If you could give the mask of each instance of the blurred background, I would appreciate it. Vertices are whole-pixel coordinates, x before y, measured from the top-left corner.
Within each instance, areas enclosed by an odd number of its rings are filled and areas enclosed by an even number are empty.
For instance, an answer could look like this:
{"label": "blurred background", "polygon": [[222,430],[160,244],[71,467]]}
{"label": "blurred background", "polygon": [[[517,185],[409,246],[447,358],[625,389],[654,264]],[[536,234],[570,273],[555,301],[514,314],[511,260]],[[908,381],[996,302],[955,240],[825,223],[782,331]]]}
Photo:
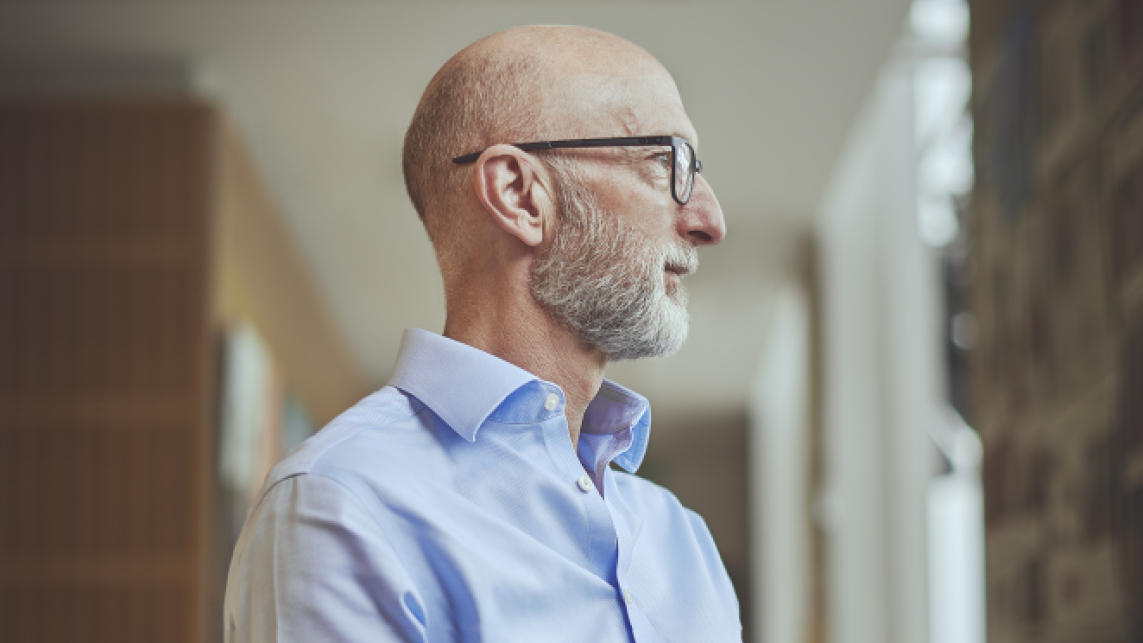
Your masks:
{"label": "blurred background", "polygon": [[702,269],[690,281],[693,335],[677,357],[609,366],[608,376],[650,397],[654,415],[651,447],[641,472],[706,517],[738,592],[748,643],[1142,642],[1143,638],[1143,0],[616,0],[612,1],[174,0],[144,2],[7,0],[0,4],[0,641],[220,641],[225,569],[246,512],[270,467],[298,443],[389,378],[403,327],[443,329],[443,295],[431,249],[402,187],[399,145],[418,98],[435,70],[464,44],[508,26],[535,23],[583,24],[618,34],[648,49],[673,72],[701,140],[700,156],[727,215],[727,241],[702,253]]}

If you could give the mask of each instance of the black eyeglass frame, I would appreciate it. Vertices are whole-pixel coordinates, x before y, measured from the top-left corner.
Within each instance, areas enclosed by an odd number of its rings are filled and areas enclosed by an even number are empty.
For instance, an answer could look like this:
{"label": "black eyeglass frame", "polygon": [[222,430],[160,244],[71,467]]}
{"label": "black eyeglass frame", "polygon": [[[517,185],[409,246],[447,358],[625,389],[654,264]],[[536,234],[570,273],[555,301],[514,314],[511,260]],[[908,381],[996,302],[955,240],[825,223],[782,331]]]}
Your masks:
{"label": "black eyeglass frame", "polygon": [[[693,192],[695,175],[702,172],[702,163],[698,160],[693,147],[685,138],[671,135],[664,136],[575,139],[511,144],[514,147],[527,152],[554,149],[612,147],[671,146],[671,196],[680,205],[685,205]],[[686,195],[677,195],[676,182],[678,148],[684,145],[689,149],[690,167],[690,180]],[[475,162],[485,150],[474,152],[453,158],[455,164],[461,165]]]}

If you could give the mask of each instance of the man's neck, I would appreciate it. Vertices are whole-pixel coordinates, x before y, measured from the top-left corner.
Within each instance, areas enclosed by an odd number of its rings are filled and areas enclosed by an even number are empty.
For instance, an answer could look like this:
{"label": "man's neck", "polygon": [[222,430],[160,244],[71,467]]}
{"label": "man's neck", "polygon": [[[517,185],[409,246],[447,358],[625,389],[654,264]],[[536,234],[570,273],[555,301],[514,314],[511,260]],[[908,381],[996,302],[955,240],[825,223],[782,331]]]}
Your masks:
{"label": "man's neck", "polygon": [[572,445],[577,448],[585,410],[601,387],[606,359],[597,349],[585,347],[573,333],[554,320],[529,298],[528,304],[506,307],[486,304],[476,307],[450,304],[444,332],[445,337],[470,345],[524,369],[541,379],[558,385],[565,393],[565,411]]}

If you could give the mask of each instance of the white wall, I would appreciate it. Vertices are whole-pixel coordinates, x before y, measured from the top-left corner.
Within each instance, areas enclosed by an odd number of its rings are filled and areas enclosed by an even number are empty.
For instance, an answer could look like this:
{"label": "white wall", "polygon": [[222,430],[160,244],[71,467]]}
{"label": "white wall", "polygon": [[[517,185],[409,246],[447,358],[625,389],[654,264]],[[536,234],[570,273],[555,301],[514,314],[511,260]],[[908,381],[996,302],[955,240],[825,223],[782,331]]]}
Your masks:
{"label": "white wall", "polygon": [[927,487],[937,461],[925,427],[945,420],[941,373],[938,263],[934,252],[921,242],[916,229],[914,181],[915,157],[911,69],[906,61],[893,61],[886,66],[834,176],[817,225],[821,251],[823,370],[823,425],[826,476],[824,497],[819,500],[828,540],[828,627],[832,643],[916,643],[928,639],[925,531]]}
{"label": "white wall", "polygon": [[760,370],[756,379],[751,408],[751,432],[749,460],[752,550],[753,605],[755,640],[770,643],[801,643],[805,640],[810,586],[808,577],[810,534],[807,522],[808,491],[807,464],[807,435],[810,406],[811,346],[809,305],[806,292],[797,281],[793,281],[777,295],[767,332]]}

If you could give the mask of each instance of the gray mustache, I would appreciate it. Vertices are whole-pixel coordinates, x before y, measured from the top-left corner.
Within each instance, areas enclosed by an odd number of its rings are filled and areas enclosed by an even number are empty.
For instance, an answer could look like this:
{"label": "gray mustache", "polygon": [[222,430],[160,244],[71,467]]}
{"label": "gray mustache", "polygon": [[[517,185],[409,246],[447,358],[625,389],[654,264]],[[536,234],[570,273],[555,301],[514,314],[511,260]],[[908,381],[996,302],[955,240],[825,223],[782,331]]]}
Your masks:
{"label": "gray mustache", "polygon": [[663,251],[662,264],[671,269],[677,271],[684,272],[689,275],[697,272],[699,267],[699,261],[697,249],[691,246],[668,245]]}

